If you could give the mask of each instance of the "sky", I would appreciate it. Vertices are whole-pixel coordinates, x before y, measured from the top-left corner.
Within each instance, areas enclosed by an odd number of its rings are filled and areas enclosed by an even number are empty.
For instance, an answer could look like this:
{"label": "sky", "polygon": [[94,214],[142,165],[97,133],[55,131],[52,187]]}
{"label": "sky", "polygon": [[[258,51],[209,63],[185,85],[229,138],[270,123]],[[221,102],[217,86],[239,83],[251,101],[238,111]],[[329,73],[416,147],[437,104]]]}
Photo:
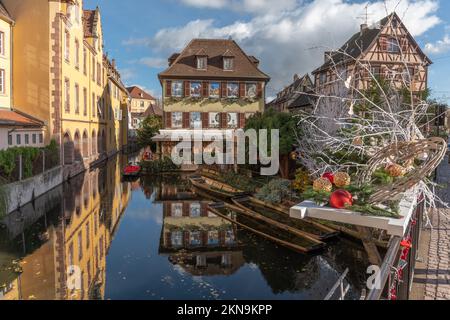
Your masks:
{"label": "sky", "polygon": [[450,103],[450,0],[375,0],[371,1],[351,0],[165,0],[85,0],[85,9],[91,9],[99,6],[101,11],[105,44],[105,50],[110,58],[116,59],[123,80],[126,85],[139,85],[157,98],[161,96],[161,87],[157,75],[167,67],[167,59],[172,53],[180,52],[192,38],[233,38],[244,50],[248,55],[254,55],[261,60],[260,69],[271,76],[267,92],[268,97],[274,96],[277,92],[290,83],[296,73],[300,75],[310,72],[323,63],[324,52],[339,48],[352,35],[359,30],[359,26],[368,18],[369,24],[375,23],[392,11],[396,11],[419,44],[433,62],[429,72],[429,85],[432,91],[432,97]]}

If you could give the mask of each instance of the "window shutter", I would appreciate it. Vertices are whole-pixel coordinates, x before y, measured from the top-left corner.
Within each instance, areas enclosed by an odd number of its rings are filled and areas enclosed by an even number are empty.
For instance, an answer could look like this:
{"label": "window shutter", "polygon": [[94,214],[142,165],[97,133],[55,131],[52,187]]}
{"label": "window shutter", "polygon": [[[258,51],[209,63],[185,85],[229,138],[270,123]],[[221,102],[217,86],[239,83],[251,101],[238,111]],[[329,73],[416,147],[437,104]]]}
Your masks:
{"label": "window shutter", "polygon": [[227,97],[227,86],[226,82],[222,82],[221,85],[221,89],[222,97],[225,98]]}
{"label": "window shutter", "polygon": [[171,128],[172,126],[172,116],[171,112],[166,112],[165,115],[166,124],[166,128]]}
{"label": "window shutter", "polygon": [[228,120],[227,113],[221,113],[221,128],[227,128]]}
{"label": "window shutter", "polygon": [[190,237],[190,232],[188,231],[184,231],[183,237],[184,235],[183,243],[184,241],[183,246],[187,247],[188,245],[189,247]]}
{"label": "window shutter", "polygon": [[[207,231],[203,231],[201,232],[202,244],[204,246],[206,246],[208,242],[208,233]],[[201,212],[201,216],[204,217],[203,214],[203,212]]]}
{"label": "window shutter", "polygon": [[190,204],[188,203],[183,203],[183,217],[190,217]]}
{"label": "window shutter", "polygon": [[202,84],[203,93],[203,97],[209,97],[209,83],[206,81],[205,80]]}
{"label": "window shutter", "polygon": [[239,86],[239,94],[241,98],[244,98],[245,96],[245,83],[240,83]]}
{"label": "window shutter", "polygon": [[183,128],[189,128],[190,126],[190,113],[188,112],[183,112]]}
{"label": "window shutter", "polygon": [[208,215],[208,203],[201,203],[201,216],[203,217],[207,217]]}
{"label": "window shutter", "polygon": [[172,233],[169,232],[165,233],[165,243],[168,248],[171,248],[172,247],[171,234]]}
{"label": "window shutter", "polygon": [[239,128],[245,128],[246,122],[246,116],[245,118],[246,114],[244,113],[239,113]]}
{"label": "window shutter", "polygon": [[184,87],[185,91],[184,89],[185,92],[184,93],[185,97],[190,97],[190,81],[185,81],[184,83]]}
{"label": "window shutter", "polygon": [[171,97],[172,95],[172,81],[168,80],[166,82],[166,97]]}
{"label": "window shutter", "polygon": [[208,112],[204,112],[203,114],[202,112],[202,128],[205,129],[209,127],[209,114]]}
{"label": "window shutter", "polygon": [[257,96],[258,98],[262,98],[263,92],[263,84],[262,82],[258,82],[257,87]]}

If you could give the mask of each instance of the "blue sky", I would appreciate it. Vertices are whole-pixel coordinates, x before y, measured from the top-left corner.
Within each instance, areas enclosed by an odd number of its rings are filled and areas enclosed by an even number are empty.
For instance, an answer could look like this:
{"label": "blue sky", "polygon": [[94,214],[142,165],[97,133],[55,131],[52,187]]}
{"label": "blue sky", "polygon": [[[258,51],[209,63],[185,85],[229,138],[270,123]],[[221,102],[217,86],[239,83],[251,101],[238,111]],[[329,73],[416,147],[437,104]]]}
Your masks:
{"label": "blue sky", "polygon": [[165,68],[167,59],[171,53],[180,51],[189,40],[194,37],[223,38],[233,37],[248,54],[256,55],[261,61],[261,68],[272,77],[267,95],[271,95],[290,82],[294,73],[304,74],[311,71],[322,63],[324,51],[338,47],[357,31],[365,11],[364,7],[368,3],[369,22],[377,21],[395,8],[407,26],[434,63],[430,70],[429,81],[434,97],[450,102],[450,0],[387,0],[387,9],[381,0],[369,1],[321,0],[128,0],[85,0],[85,8],[94,8],[98,5],[101,10],[106,50],[111,58],[116,59],[124,81],[127,85],[140,85],[156,96],[160,96],[161,88],[156,75]]}

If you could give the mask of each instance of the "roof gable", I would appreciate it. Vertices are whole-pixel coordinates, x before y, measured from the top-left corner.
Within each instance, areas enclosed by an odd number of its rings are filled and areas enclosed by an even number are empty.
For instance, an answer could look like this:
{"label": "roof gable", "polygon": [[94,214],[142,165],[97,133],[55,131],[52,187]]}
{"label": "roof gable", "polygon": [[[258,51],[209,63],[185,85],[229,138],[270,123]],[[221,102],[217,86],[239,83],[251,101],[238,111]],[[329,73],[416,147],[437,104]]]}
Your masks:
{"label": "roof gable", "polygon": [[142,89],[136,86],[131,86],[133,87],[128,87],[127,90],[132,98],[139,99],[151,100],[155,100],[155,98],[146,92]]}
{"label": "roof gable", "polygon": [[[205,78],[243,78],[263,80],[267,81],[271,78],[257,68],[256,58],[252,59],[246,55],[236,42],[232,40],[214,39],[193,39],[166,70],[159,74],[159,78],[177,77],[196,78],[194,77]],[[199,52],[208,57],[208,64],[206,70],[197,70],[196,58]],[[234,66],[233,71],[223,70],[223,57],[231,53],[234,58]]]}

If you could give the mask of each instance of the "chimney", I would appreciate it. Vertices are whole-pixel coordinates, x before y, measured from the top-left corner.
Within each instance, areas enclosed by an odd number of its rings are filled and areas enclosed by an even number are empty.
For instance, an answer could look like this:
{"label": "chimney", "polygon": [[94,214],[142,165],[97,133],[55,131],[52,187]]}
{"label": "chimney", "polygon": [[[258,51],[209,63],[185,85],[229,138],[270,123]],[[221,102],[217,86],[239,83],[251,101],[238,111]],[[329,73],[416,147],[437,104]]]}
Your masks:
{"label": "chimney", "polygon": [[365,24],[361,24],[360,29],[361,36],[368,28],[368,24],[364,23]]}
{"label": "chimney", "polygon": [[331,53],[330,51],[326,51],[324,54],[324,61],[325,63],[331,60]]}
{"label": "chimney", "polygon": [[293,78],[294,82],[298,80],[299,78],[298,74],[294,74]]}
{"label": "chimney", "polygon": [[113,58],[111,63],[113,68],[115,69],[116,67],[116,60],[114,59]]}

